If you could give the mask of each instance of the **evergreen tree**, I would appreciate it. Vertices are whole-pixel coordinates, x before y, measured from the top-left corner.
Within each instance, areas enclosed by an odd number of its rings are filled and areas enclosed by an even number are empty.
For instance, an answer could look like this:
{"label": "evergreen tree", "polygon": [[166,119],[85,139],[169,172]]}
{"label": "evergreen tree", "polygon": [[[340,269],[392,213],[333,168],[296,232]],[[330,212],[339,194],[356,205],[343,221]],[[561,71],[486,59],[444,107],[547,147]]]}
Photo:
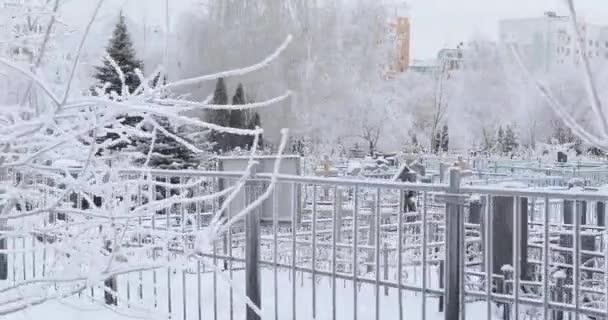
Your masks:
{"label": "evergreen tree", "polygon": [[438,153],[440,149],[441,145],[441,132],[437,131],[434,136],[432,140],[432,152],[434,153]]}
{"label": "evergreen tree", "polygon": [[[143,71],[143,62],[136,57],[136,54],[123,14],[121,13],[117,24],[114,30],[108,46],[106,49],[108,55],[113,59],[123,72],[125,77],[125,86],[128,91],[132,92],[140,85],[140,81],[135,71],[137,69]],[[119,94],[122,94],[122,85],[118,74],[110,62],[104,58],[103,66],[95,68],[97,73],[94,76],[97,80],[100,87],[109,82],[108,92],[114,91]]]}
{"label": "evergreen tree", "polygon": [[[197,155],[181,143],[177,142],[174,138],[167,135],[159,130],[157,130],[153,149],[148,165],[153,168],[177,170],[180,169],[188,169],[197,168],[199,161]],[[171,125],[168,119],[164,117],[158,117],[154,117],[158,125],[171,134],[179,137],[185,140],[183,130],[179,130]],[[152,145],[150,140],[145,143],[139,143],[138,148],[146,157]],[[143,163],[144,159],[139,161]]]}
{"label": "evergreen tree", "polygon": [[[114,30],[108,46],[106,49],[109,56],[113,59],[123,72],[125,81],[124,85],[127,92],[132,92],[140,85],[140,81],[135,71],[136,69],[143,70],[143,62],[136,57],[136,53],[123,15],[121,13],[117,24]],[[108,92],[114,92],[120,95],[123,90],[123,86],[119,76],[116,70],[108,60],[104,59],[102,67],[96,67],[96,72],[94,76],[99,86],[107,85]],[[120,118],[122,124],[130,126],[135,126],[143,119],[140,117],[131,117],[123,114]],[[101,141],[114,140],[120,137],[115,133],[109,133],[99,139]],[[127,146],[126,142],[111,146],[111,150],[119,150]]]}
{"label": "evergreen tree", "polygon": [[[261,127],[261,120],[260,116],[258,112],[254,112],[249,122],[248,127],[250,129],[254,129],[257,127]],[[258,141],[258,147],[263,150],[264,142],[263,137],[261,134]],[[253,147],[254,137],[252,136],[248,136],[249,140],[247,144],[250,148]]]}
{"label": "evergreen tree", "polygon": [[[213,149],[217,152],[221,151],[225,152],[230,150],[229,145],[229,135],[225,133],[216,131],[212,131],[209,137],[211,142],[214,144]],[[227,110],[210,110],[207,115],[207,121],[214,124],[226,127],[229,127],[230,117],[230,112]],[[212,103],[216,105],[228,105],[228,99],[227,90],[223,78],[221,78],[217,81]]]}
{"label": "evergreen tree", "polygon": [[[247,116],[247,112],[240,110],[231,110],[230,113],[229,126],[233,128],[238,128],[243,129],[247,128],[246,121]],[[231,150],[239,146],[241,149],[245,149],[249,140],[247,136],[237,135],[230,135],[229,144],[229,149]],[[242,105],[246,103],[245,98],[244,92],[242,84],[239,84],[235,93],[232,99],[232,105]]]}
{"label": "evergreen tree", "polygon": [[449,149],[449,141],[448,126],[446,125],[444,125],[442,130],[441,137],[441,150],[445,152],[447,152]]}
{"label": "evergreen tree", "polygon": [[[152,116],[160,128],[157,128],[154,140],[154,150],[152,151],[148,165],[153,168],[178,170],[176,169],[189,169],[198,167],[201,161],[201,157],[176,140],[172,135],[176,136],[192,144],[196,145],[199,149],[206,150],[204,147],[202,149],[197,143],[193,143],[192,137],[187,137],[188,127],[177,128],[171,124],[168,118],[157,116]],[[143,164],[146,160],[152,146],[152,139],[146,140],[142,139],[137,142],[135,149],[141,153],[140,159],[136,162]],[[151,83],[152,87],[160,86],[160,77],[157,76]],[[150,133],[154,132],[152,126],[148,126],[143,128]],[[166,84],[166,78],[162,78],[162,84]]]}
{"label": "evergreen tree", "polygon": [[517,149],[518,148],[518,144],[516,135],[512,126],[511,125],[507,125],[504,134],[503,145],[502,143],[503,150],[501,150],[505,153],[510,153]]}
{"label": "evergreen tree", "polygon": [[499,126],[497,136],[496,142],[496,146],[499,151],[500,152],[504,152],[504,137],[505,135],[502,126]]}

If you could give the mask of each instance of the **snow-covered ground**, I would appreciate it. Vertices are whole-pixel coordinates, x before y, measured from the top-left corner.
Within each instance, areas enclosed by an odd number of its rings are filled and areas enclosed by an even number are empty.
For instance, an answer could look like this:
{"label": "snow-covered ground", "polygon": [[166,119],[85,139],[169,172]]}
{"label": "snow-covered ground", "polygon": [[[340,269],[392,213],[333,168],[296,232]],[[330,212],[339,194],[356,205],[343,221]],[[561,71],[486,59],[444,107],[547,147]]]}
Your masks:
{"label": "snow-covered ground", "polygon": [[[198,319],[198,299],[200,302],[202,319],[213,319],[214,311],[213,273],[207,272],[201,276],[201,294],[199,299],[197,288],[197,275],[188,273],[185,278],[185,290],[181,272],[171,273],[171,315],[168,311],[169,303],[167,285],[167,269],[157,271],[157,285],[159,289],[156,297],[157,305],[155,309],[152,281],[153,272],[144,272],[143,277],[143,299],[137,298],[138,274],[130,274],[131,298],[132,306],[128,307],[125,300],[119,301],[119,312],[111,311],[100,302],[93,303],[86,295],[72,297],[64,300],[51,302],[3,317],[7,320],[55,319],[68,320],[118,320],[138,318],[143,319]],[[296,273],[296,315],[298,319],[313,319],[312,310],[312,278],[310,274]],[[278,270],[278,319],[292,319],[292,282],[289,270]],[[353,290],[351,281],[337,280],[336,293],[336,319],[353,319]],[[331,278],[318,276],[316,289],[317,319],[332,319]],[[360,284],[358,291],[358,299],[357,310],[359,319],[375,319],[375,286],[370,284]],[[275,319],[274,309],[273,274],[271,269],[264,269],[262,273],[262,319]],[[217,320],[230,320],[230,284],[223,278],[228,276],[227,272],[222,272],[217,279]],[[389,289],[387,295],[381,286],[380,291],[380,319],[387,320],[399,319],[398,293],[396,289]],[[422,319],[422,294],[404,291],[402,297],[404,319]],[[244,271],[235,271],[233,284],[234,300],[233,319],[244,319],[245,305],[243,298],[244,286]],[[486,319],[486,306],[484,302],[466,304],[467,319]],[[438,312],[438,298],[428,295],[426,303],[426,317],[430,320],[443,319],[443,313]],[[127,282],[124,278],[119,281],[119,294],[125,297]],[[185,291],[185,316],[182,298]],[[103,298],[95,290],[96,299]],[[495,314],[493,318],[499,319],[499,315]]]}

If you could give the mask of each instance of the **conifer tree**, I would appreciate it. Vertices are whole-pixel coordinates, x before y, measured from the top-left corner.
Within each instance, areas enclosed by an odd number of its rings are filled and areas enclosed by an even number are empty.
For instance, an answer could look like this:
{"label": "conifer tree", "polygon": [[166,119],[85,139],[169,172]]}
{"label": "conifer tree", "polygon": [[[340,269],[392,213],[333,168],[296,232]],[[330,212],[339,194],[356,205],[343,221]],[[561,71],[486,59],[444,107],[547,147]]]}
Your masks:
{"label": "conifer tree", "polygon": [[498,152],[504,152],[504,137],[505,135],[502,126],[499,126],[497,134],[496,144]]}
{"label": "conifer tree", "polygon": [[[240,110],[232,110],[230,113],[230,118],[229,123],[230,127],[235,128],[247,128],[246,121],[247,116],[247,112]],[[238,147],[245,150],[248,140],[249,140],[247,136],[235,135],[230,135],[229,143],[231,149]],[[232,105],[242,105],[246,103],[245,99],[244,90],[242,84],[239,84],[235,93],[232,99]]]}
{"label": "conifer tree", "polygon": [[[113,34],[106,49],[107,53],[118,66],[124,75],[124,89],[132,93],[140,84],[140,80],[136,73],[136,69],[143,71],[143,62],[136,57],[136,54],[123,14],[121,13],[117,24],[114,29]],[[104,58],[102,66],[94,68],[97,70],[93,77],[97,80],[97,85],[101,87],[107,85],[108,92],[114,92],[120,96],[123,92],[123,86],[118,72],[109,60]],[[125,125],[134,126],[138,124],[142,119],[141,117],[130,117],[125,115],[121,116],[121,123]],[[101,141],[114,140],[120,137],[115,133],[111,132],[100,138]],[[121,142],[110,147],[111,150],[120,150],[128,145]]]}
{"label": "conifer tree", "polygon": [[518,147],[517,137],[513,128],[511,125],[507,125],[504,135],[503,146],[503,152],[506,153],[510,153],[517,149]]}
{"label": "conifer tree", "polygon": [[[250,129],[254,129],[257,127],[261,127],[261,120],[260,116],[258,112],[254,112],[249,122],[248,127]],[[261,150],[263,148],[264,144],[263,136],[260,136],[258,142],[258,146]],[[249,137],[249,140],[247,144],[249,148],[253,147],[254,137]]]}
{"label": "conifer tree", "polygon": [[[214,143],[213,149],[217,152],[224,152],[229,151],[229,135],[225,133],[214,131],[212,131],[209,136],[210,142]],[[229,126],[230,118],[230,112],[227,110],[210,110],[207,114],[207,121],[214,124],[227,127]],[[217,81],[212,103],[216,105],[228,105],[228,99],[227,90],[223,78],[221,78]]]}
{"label": "conifer tree", "polygon": [[446,125],[444,125],[441,134],[441,150],[445,152],[447,152],[449,149],[449,141],[448,126]]}

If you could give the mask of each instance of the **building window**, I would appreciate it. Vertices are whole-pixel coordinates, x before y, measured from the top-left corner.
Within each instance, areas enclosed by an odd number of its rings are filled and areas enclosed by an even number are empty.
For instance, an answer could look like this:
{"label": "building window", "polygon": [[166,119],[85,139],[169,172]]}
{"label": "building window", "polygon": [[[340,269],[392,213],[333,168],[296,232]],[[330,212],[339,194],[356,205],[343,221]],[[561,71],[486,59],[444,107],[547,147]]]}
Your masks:
{"label": "building window", "polygon": [[570,55],[570,48],[566,48],[566,50],[565,55],[568,56]]}

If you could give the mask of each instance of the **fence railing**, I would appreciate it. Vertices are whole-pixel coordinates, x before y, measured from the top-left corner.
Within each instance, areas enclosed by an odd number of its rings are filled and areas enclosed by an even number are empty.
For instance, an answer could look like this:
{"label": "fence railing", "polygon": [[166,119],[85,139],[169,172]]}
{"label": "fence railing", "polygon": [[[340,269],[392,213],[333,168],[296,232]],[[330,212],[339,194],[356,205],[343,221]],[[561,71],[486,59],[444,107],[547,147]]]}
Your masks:
{"label": "fence railing", "polygon": [[[461,319],[510,319],[544,318],[549,319],[608,317],[608,254],[605,204],[608,194],[600,192],[511,188],[462,184],[458,170],[451,170],[446,184],[425,184],[278,175],[276,192],[262,207],[231,228],[206,251],[195,257],[182,258],[182,265],[118,276],[116,280],[116,303],[129,308],[146,307],[178,319],[207,319],[260,318],[254,307],[246,305],[244,295],[260,309],[263,319]],[[125,181],[147,173],[155,183],[132,190],[114,190],[135,203],[144,203],[176,195],[195,198],[217,191],[217,185],[228,185],[241,177],[242,172],[175,172],[158,170],[120,173]],[[7,231],[0,249],[12,248],[11,254],[0,254],[0,277],[11,283],[44,277],[52,266],[48,264],[52,239],[62,233],[34,232],[14,238]],[[221,204],[220,200],[198,201],[157,211],[156,220],[132,219],[133,237],[121,244],[135,246],[154,239],[152,228],[176,234],[203,228]],[[258,196],[269,182],[271,174],[259,173],[249,180],[242,200],[227,210],[228,217]],[[69,220],[69,206],[85,210],[92,205],[76,192],[65,198],[67,205],[54,212],[52,224]],[[171,251],[176,259],[193,245],[194,238],[176,236]],[[88,296],[104,295],[103,285],[92,285]],[[29,176],[33,188],[48,185],[48,181]],[[140,259],[159,259],[155,252],[149,252]],[[405,197],[409,190],[417,193],[414,201]]]}

